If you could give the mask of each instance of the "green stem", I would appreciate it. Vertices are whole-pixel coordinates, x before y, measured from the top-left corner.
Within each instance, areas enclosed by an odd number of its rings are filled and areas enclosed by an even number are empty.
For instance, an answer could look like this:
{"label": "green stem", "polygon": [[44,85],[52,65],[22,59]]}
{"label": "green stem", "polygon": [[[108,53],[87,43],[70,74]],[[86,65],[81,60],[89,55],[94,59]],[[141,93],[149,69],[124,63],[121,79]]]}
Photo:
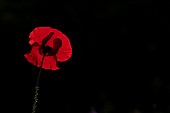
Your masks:
{"label": "green stem", "polygon": [[44,59],[44,55],[43,54],[42,61],[40,67],[39,74],[38,75],[36,84],[35,89],[35,93],[33,106],[32,111],[32,113],[35,113],[36,112],[36,108],[37,106],[36,105],[38,101],[38,96],[39,86],[39,82],[42,70],[42,67]]}

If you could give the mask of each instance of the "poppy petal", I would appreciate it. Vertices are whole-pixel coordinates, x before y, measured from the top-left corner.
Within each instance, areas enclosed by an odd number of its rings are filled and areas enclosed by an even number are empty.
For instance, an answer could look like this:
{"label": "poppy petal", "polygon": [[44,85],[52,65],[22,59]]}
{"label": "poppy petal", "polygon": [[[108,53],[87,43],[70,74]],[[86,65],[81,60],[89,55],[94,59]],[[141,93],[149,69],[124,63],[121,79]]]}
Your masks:
{"label": "poppy petal", "polygon": [[[42,46],[48,46],[52,48],[53,48],[53,52],[55,53],[57,53],[51,56],[46,56],[44,57],[44,61],[42,67],[42,68],[47,69],[56,70],[60,69],[57,61],[63,62],[69,59],[72,55],[72,49],[71,44],[67,36],[65,35],[60,31],[56,29],[49,27],[37,27],[30,33],[29,37],[30,39],[29,44],[33,46],[32,47],[31,51],[27,53],[24,55],[30,63],[31,63],[36,66],[40,67],[42,60],[42,56],[39,52],[39,48]],[[37,43],[35,47],[34,43]]]}

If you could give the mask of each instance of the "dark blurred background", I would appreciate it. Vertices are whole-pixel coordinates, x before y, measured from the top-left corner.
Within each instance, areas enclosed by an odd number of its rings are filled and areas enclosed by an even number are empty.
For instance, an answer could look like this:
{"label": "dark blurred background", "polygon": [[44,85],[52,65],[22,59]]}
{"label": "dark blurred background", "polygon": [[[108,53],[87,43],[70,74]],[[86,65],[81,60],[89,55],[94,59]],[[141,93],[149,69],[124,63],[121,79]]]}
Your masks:
{"label": "dark blurred background", "polygon": [[1,81],[6,92],[3,94],[7,95],[8,90],[8,98],[15,99],[7,103],[8,106],[11,105],[19,112],[26,113],[31,113],[34,95],[34,89],[39,69],[28,62],[23,55],[31,49],[28,43],[28,35],[35,27],[42,26],[51,26],[61,31],[67,35],[71,42],[73,50],[73,57],[68,61],[60,64],[61,70],[55,72],[51,71],[43,70],[40,82],[39,102],[38,103],[37,113],[90,113],[91,107],[94,107],[98,113],[170,113],[170,98],[169,59],[169,21],[169,3],[158,0],[153,1],[149,0],[134,0],[129,1],[123,0],[114,0],[110,1],[104,0],[96,1],[84,0],[78,1],[74,0],[70,1],[63,0],[59,1],[45,0],[47,1],[25,0],[0,0],[1,39],[2,59],[3,65],[5,72],[4,77]]}

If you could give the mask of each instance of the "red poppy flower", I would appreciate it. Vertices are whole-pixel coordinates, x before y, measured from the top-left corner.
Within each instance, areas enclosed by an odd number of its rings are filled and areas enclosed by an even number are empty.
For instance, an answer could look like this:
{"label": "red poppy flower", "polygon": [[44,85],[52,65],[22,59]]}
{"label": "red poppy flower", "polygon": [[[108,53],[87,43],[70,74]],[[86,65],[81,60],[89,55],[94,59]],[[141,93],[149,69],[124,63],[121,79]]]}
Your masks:
{"label": "red poppy flower", "polygon": [[30,44],[32,48],[29,52],[24,55],[29,62],[38,67],[40,67],[42,62],[42,68],[47,69],[53,70],[57,70],[60,69],[58,62],[63,62],[69,59],[72,55],[72,49],[71,44],[67,36],[65,35],[60,31],[56,29],[49,27],[37,27],[30,33],[29,38],[29,44]]}

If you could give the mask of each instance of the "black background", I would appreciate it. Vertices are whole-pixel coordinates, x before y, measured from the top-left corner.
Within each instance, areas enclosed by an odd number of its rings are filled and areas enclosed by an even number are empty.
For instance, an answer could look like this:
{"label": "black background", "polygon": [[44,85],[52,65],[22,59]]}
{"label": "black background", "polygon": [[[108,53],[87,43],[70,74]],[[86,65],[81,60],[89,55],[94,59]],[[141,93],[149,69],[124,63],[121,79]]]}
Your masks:
{"label": "black background", "polygon": [[84,0],[80,1],[50,1],[39,1],[27,0],[23,1],[19,0],[15,1],[5,0],[1,0],[1,39],[2,59],[3,74],[2,83],[5,90],[5,96],[10,91],[8,98],[14,99],[11,104],[19,112],[30,113],[32,108],[34,93],[34,89],[39,69],[28,62],[23,56],[27,52],[31,49],[28,43],[28,35],[35,27],[42,26],[51,26],[61,31],[67,35],[71,42],[73,50],[73,57],[68,61],[60,64],[61,70],[56,72],[44,70],[41,77],[40,88],[40,99],[38,105],[38,112],[44,113],[69,112],[74,112],[88,113],[91,106],[95,106],[98,112],[100,113],[106,104],[109,103],[114,112],[128,112],[136,108],[144,112],[153,112],[152,104],[157,104],[156,110],[161,110],[167,112],[169,99],[169,78],[169,66],[169,41],[168,43],[169,35],[169,4],[162,1],[141,0],[135,1],[126,1],[121,0],[109,1],[103,0],[96,2]]}

